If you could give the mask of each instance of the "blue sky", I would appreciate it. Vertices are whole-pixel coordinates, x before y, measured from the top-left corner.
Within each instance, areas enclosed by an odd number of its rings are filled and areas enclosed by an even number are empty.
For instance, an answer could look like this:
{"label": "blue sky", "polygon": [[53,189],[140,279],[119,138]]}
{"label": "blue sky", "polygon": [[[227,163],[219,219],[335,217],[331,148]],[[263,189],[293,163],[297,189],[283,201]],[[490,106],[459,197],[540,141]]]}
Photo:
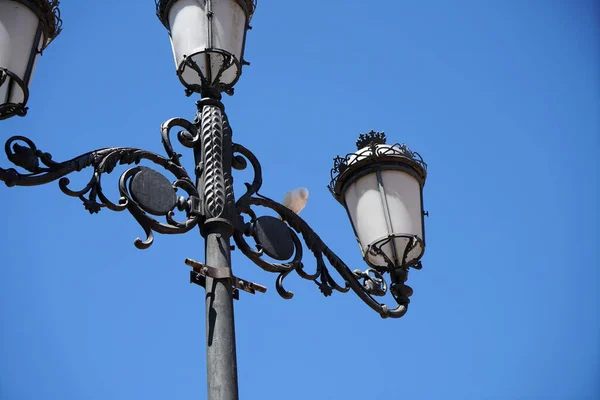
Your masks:
{"label": "blue sky", "polygon": [[[233,95],[224,99],[236,141],[253,150],[263,164],[264,195],[280,199],[288,189],[306,185],[311,197],[302,215],[351,268],[365,268],[345,213],[326,190],[333,156],[352,151],[357,134],[375,129],[421,153],[430,166],[425,195],[428,246],[421,271],[412,271],[409,282],[415,292],[407,315],[399,320],[383,320],[351,293],[324,298],[313,283],[289,276],[287,287],[296,293],[291,301],[281,299],[274,290],[275,275],[260,270],[238,252],[232,258],[236,275],[268,286],[266,295],[244,295],[235,305],[241,399],[597,399],[600,395],[599,193],[600,107],[600,9],[594,1],[329,1],[314,3],[261,0],[248,37],[246,58],[250,61]],[[204,292],[189,283],[185,257],[203,260],[203,243],[197,231],[174,237],[158,236],[150,250],[138,251],[132,241],[143,233],[129,214],[105,211],[91,217],[77,200],[63,195],[55,183],[40,188],[0,188],[0,207],[5,210],[0,231],[0,399],[205,399]],[[31,87],[30,114],[25,118],[0,122],[2,139],[18,133],[29,137],[60,161],[93,149],[110,146],[134,146],[161,153],[159,124],[174,116],[194,118],[194,98],[186,98],[175,72],[167,33],[155,16],[152,0],[107,1],[101,2],[62,0],[64,31],[41,58]],[[102,185],[115,198],[118,173]],[[89,180],[88,170],[71,180],[76,184]],[[241,171],[238,183],[250,177]]]}

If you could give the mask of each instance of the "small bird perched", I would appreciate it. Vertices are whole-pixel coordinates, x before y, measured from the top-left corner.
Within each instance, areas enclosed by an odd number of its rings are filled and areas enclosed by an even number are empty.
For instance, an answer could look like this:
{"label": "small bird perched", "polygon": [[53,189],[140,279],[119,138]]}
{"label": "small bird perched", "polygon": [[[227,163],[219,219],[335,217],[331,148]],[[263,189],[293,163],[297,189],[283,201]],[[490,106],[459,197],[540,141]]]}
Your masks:
{"label": "small bird perched", "polygon": [[295,213],[299,214],[301,210],[305,207],[308,199],[309,193],[307,189],[303,187],[292,190],[286,193],[283,200],[283,205]]}

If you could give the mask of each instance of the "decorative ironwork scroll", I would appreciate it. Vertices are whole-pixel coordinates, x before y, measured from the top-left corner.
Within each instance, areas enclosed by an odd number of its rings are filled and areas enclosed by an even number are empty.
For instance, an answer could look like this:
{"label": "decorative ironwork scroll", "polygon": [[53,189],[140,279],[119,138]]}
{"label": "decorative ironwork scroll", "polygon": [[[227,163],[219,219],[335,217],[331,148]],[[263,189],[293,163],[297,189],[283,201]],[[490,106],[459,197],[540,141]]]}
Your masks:
{"label": "decorative ironwork scroll", "polygon": [[[9,161],[29,173],[20,173],[15,168],[5,169],[0,168],[0,179],[8,186],[37,186],[58,180],[59,187],[63,193],[81,200],[86,210],[93,214],[105,208],[115,211],[128,210],[142,227],[146,235],[145,241],[139,238],[133,243],[140,249],[148,248],[153,242],[153,232],[165,234],[177,234],[187,232],[199,223],[201,216],[197,209],[198,193],[194,184],[179,161],[179,155],[173,151],[168,132],[177,125],[187,130],[177,135],[183,145],[188,145],[197,134],[195,127],[190,123],[181,119],[173,119],[163,124],[163,143],[169,158],[142,149],[120,147],[99,149],[86,153],[64,162],[55,162],[50,154],[39,150],[32,140],[22,136],[11,137],[5,144],[5,151]],[[117,165],[139,164],[143,159],[162,167],[176,177],[175,181],[168,188],[163,185],[152,188],[150,193],[145,195],[138,189],[132,191],[132,183],[138,175],[138,181],[149,178],[149,168],[140,166],[129,169],[122,174],[119,183],[119,201],[112,201],[103,193],[102,178],[104,174],[110,174]],[[82,189],[71,189],[68,174],[84,170],[90,166],[94,172],[87,184]],[[174,194],[179,189],[187,193],[189,198],[176,197],[168,209],[156,209],[153,205],[153,200],[140,200],[144,198],[164,199]],[[187,216],[186,220],[181,222],[174,219],[175,209],[186,212]],[[166,223],[160,222],[150,215],[165,216]],[[150,175],[154,179],[160,174],[155,171]]]}
{"label": "decorative ironwork scroll", "polygon": [[[36,186],[58,180],[60,189],[67,195],[79,198],[90,213],[97,213],[103,208],[118,211],[129,210],[147,235],[144,240],[137,238],[134,243],[140,249],[148,248],[154,241],[154,231],[163,234],[177,234],[184,233],[213,219],[229,221],[234,227],[234,240],[241,252],[264,270],[278,274],[275,288],[284,299],[292,299],[293,293],[284,288],[283,282],[293,271],[303,278],[314,282],[326,297],[336,291],[344,293],[352,290],[370,307],[384,317],[400,318],[406,313],[412,289],[403,284],[403,279],[392,277],[390,286],[386,281],[385,271],[373,269],[352,271],[323,241],[303,219],[283,205],[258,193],[262,185],[262,170],[258,159],[244,146],[232,143],[232,132],[219,100],[203,99],[198,103],[199,111],[194,122],[179,118],[170,119],[161,126],[162,140],[167,157],[136,148],[118,147],[95,150],[63,162],[54,161],[51,155],[38,149],[30,139],[16,135],[6,142],[5,151],[9,160],[27,173],[22,173],[13,168],[0,170],[0,179],[8,186]],[[171,141],[171,131],[175,128],[182,128],[176,136],[180,144],[193,150],[196,156],[196,182],[192,180],[180,162],[181,155],[174,150]],[[119,177],[119,201],[112,201],[103,193],[102,176],[112,172],[117,165],[133,165]],[[254,172],[253,182],[246,184],[246,191],[235,203],[231,169],[244,170],[249,162]],[[70,188],[69,174],[91,167],[92,175],[86,186],[78,190]],[[303,243],[315,257],[316,267],[313,272],[306,271],[303,261]],[[162,167],[175,177],[173,183],[156,170],[138,164],[144,160]],[[375,300],[389,292],[398,304],[392,308]],[[257,216],[255,207],[263,207],[275,211],[280,217]],[[175,219],[175,208],[186,213],[186,219],[180,222]],[[339,282],[330,274],[328,265],[335,269],[344,282]],[[187,193],[187,197],[176,197],[177,189]],[[271,262],[264,258],[265,254],[280,262]],[[253,237],[256,245],[249,244],[246,237]],[[154,216],[164,217],[166,222],[159,222]],[[406,151],[392,146],[390,151]]]}
{"label": "decorative ironwork scroll", "polygon": [[[370,269],[364,272],[359,270],[352,271],[322,240],[303,219],[283,205],[258,193],[262,184],[262,170],[258,159],[247,149],[241,145],[233,144],[235,165],[239,169],[245,168],[247,164],[244,158],[250,162],[254,171],[253,183],[246,183],[247,191],[236,202],[238,217],[234,239],[238,247],[247,257],[264,270],[279,274],[276,283],[276,289],[283,298],[290,299],[294,295],[283,287],[283,280],[294,271],[304,279],[314,281],[325,296],[331,295],[335,291],[346,293],[351,289],[368,305],[383,317],[400,318],[406,313],[409,301],[408,296],[399,295],[400,291],[390,290],[398,305],[391,310],[387,305],[378,302],[374,297],[383,296],[388,293],[388,286],[381,272]],[[265,252],[259,241],[255,249],[244,238],[254,235],[258,218],[252,206],[265,207],[275,211],[288,226],[295,250],[293,258],[286,263],[275,263],[263,259]],[[316,262],[316,270],[312,273],[305,271],[303,261],[303,248],[298,234],[301,236],[306,246],[314,255]],[[326,264],[326,260],[345,281],[340,285],[331,275]],[[247,215],[251,220],[245,223],[242,215]]]}

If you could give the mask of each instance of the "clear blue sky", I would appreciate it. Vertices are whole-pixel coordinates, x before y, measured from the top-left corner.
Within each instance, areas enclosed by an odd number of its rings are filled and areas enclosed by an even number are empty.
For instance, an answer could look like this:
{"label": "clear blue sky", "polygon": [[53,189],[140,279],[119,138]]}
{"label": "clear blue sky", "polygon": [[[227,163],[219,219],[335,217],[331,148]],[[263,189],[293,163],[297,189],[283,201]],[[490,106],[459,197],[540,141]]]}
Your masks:
{"label": "clear blue sky", "polygon": [[[383,320],[351,293],[324,298],[313,283],[290,276],[287,287],[295,292],[294,300],[282,300],[274,290],[275,275],[264,272],[236,252],[233,258],[235,274],[268,286],[267,295],[245,295],[235,304],[241,398],[247,399],[600,399],[599,189],[600,111],[600,6],[594,1],[342,1],[300,2],[261,0],[247,41],[247,59],[252,62],[226,104],[236,141],[255,151],[264,169],[263,194],[280,199],[288,189],[306,185],[311,197],[302,215],[351,268],[365,268],[345,213],[326,190],[333,157],[353,150],[357,134],[375,129],[421,153],[430,166],[425,192],[428,246],[422,271],[412,271],[409,283],[415,290],[408,314],[400,320]],[[132,241],[143,233],[128,212],[88,215],[78,200],[66,196],[54,184],[36,188],[0,188],[1,225],[0,334],[0,400],[49,399],[205,399],[204,292],[189,283],[185,257],[203,260],[203,242],[196,231],[176,237],[158,236],[150,250],[138,251]],[[105,146],[133,146],[161,152],[159,124],[174,116],[193,118],[195,107],[176,78],[168,36],[154,14],[152,0],[62,1],[64,31],[42,56],[33,81],[29,116],[0,122],[2,140],[14,134],[28,135],[57,161]],[[115,196],[117,173],[103,184]],[[90,177],[88,170],[72,181],[82,183]],[[10,165],[2,155],[0,165]]]}

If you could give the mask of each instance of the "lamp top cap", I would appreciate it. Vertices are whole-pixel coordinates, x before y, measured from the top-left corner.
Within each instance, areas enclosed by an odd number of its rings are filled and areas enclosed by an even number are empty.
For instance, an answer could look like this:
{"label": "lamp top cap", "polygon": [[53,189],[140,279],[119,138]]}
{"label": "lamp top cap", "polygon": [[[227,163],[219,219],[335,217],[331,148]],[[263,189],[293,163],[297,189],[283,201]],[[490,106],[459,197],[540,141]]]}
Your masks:
{"label": "lamp top cap", "polygon": [[386,136],[384,132],[377,132],[373,130],[365,134],[360,134],[358,140],[356,141],[356,145],[358,150],[367,147],[371,145],[379,145],[386,144]]}
{"label": "lamp top cap", "polygon": [[358,151],[344,156],[338,156],[334,158],[334,165],[330,172],[331,180],[328,188],[336,199],[344,205],[343,194],[345,185],[369,172],[379,169],[395,169],[407,172],[417,179],[423,187],[427,174],[427,165],[422,158],[419,153],[411,151],[404,143],[386,144],[386,136],[384,132],[377,132],[372,130],[365,134],[360,134],[356,144]]}

